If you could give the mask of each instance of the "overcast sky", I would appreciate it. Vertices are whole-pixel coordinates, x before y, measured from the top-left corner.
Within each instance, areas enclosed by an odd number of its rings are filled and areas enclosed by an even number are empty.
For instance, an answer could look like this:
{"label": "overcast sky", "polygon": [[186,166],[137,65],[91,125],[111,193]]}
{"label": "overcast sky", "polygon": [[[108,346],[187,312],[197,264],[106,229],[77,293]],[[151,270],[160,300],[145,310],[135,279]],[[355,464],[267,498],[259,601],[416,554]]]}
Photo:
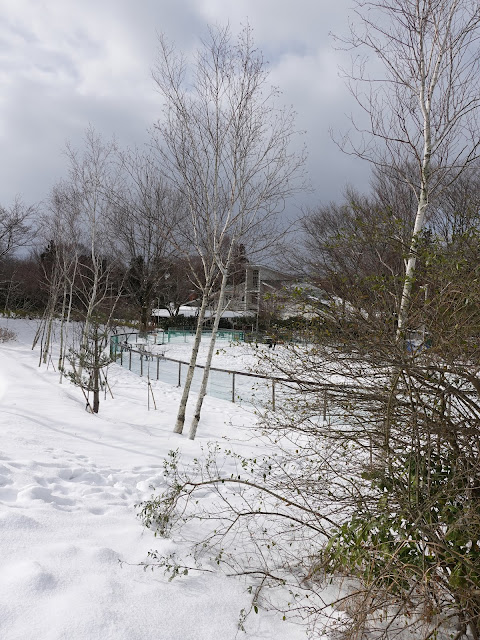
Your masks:
{"label": "overcast sky", "polygon": [[314,193],[299,197],[289,206],[295,208],[339,198],[347,181],[361,189],[368,189],[369,169],[362,161],[345,156],[330,139],[329,128],[340,131],[348,128],[348,115],[355,107],[338,73],[339,54],[333,48],[329,32],[346,32],[350,0],[173,0],[0,0],[0,129],[2,155],[0,204],[8,206],[18,193],[28,204],[46,198],[53,184],[65,175],[66,165],[62,152],[66,141],[79,146],[85,128],[90,124],[107,138],[114,134],[122,145],[145,144],[148,139],[147,130],[160,115],[160,97],[155,91],[150,72],[155,60],[157,32],[163,32],[187,54],[195,49],[208,24],[229,22],[233,31],[247,21],[253,27],[255,40],[269,62],[272,82],[282,90],[285,104],[293,105],[298,114],[298,126],[306,131],[305,139],[309,153],[308,170]]}

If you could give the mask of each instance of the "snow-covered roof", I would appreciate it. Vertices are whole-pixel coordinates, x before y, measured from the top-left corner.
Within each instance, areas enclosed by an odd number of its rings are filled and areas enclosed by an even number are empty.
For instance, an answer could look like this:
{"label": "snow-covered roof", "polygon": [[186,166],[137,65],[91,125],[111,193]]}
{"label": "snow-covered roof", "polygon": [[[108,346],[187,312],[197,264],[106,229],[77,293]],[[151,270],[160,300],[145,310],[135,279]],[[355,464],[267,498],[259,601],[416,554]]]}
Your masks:
{"label": "snow-covered roof", "polygon": [[[179,309],[179,315],[186,317],[194,317],[198,315],[198,307],[182,306]],[[222,318],[232,318],[241,317],[246,315],[250,315],[250,312],[242,311],[235,311],[226,309],[221,315]],[[167,309],[159,308],[161,309],[152,309],[152,316],[160,318],[166,318],[171,317]],[[215,315],[209,310],[207,310],[206,317],[209,318]]]}

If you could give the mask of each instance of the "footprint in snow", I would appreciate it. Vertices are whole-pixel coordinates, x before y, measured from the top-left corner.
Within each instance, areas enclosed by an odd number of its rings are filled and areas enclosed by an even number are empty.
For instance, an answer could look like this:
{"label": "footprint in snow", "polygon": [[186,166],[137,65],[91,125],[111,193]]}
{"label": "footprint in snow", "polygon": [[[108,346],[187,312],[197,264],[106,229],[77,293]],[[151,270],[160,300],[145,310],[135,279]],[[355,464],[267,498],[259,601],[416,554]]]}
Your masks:
{"label": "footprint in snow", "polygon": [[38,486],[29,486],[18,492],[17,502],[28,502],[34,500],[40,500],[44,502],[60,506],[72,506],[77,503],[73,500],[53,494],[50,489]]}
{"label": "footprint in snow", "polygon": [[58,477],[69,482],[82,483],[99,486],[105,486],[107,482],[106,478],[97,472],[82,468],[69,468],[59,470]]}

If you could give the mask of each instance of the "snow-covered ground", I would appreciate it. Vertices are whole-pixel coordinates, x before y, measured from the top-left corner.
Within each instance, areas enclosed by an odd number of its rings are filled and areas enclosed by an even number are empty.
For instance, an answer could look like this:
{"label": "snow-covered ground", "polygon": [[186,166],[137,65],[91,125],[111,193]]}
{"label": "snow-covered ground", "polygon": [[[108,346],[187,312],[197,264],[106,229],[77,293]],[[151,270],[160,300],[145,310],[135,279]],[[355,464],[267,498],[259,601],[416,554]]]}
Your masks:
{"label": "snow-covered ground", "polygon": [[[295,640],[306,637],[303,629],[282,620],[277,614],[262,611],[248,618],[246,633],[237,630],[240,610],[250,604],[243,582],[217,574],[194,575],[169,582],[161,571],[145,572],[135,564],[143,561],[151,548],[170,554],[181,545],[174,539],[155,539],[151,531],[142,529],[134,506],[151,495],[150,485],[162,486],[162,462],[169,450],[179,448],[185,461],[201,454],[201,445],[216,440],[246,455],[257,446],[251,436],[254,414],[232,403],[207,397],[196,441],[171,433],[181,390],[161,382],[152,382],[158,410],[147,410],[147,381],[113,364],[108,375],[114,398],[102,398],[99,416],[87,414],[81,392],[64,380],[61,386],[52,365],[38,367],[38,352],[30,349],[36,325],[34,321],[0,319],[0,325],[15,330],[18,341],[0,344],[0,639],[7,640],[227,640],[244,637],[248,640]],[[228,355],[219,351],[218,362],[232,358],[237,366],[251,367],[250,355],[238,350]],[[168,355],[180,357],[180,347],[171,348]]]}

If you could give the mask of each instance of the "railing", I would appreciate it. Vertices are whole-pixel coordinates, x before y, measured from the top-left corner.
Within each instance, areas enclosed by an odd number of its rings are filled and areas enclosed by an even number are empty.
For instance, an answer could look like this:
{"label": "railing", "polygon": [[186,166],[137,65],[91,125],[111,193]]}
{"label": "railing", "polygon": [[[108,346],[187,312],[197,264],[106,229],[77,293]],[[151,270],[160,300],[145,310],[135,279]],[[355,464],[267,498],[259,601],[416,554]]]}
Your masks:
{"label": "railing", "polygon": [[[110,352],[111,358],[124,367],[140,376],[173,384],[180,387],[184,383],[189,364],[187,361],[167,357],[163,354],[150,351],[149,346],[165,344],[165,335],[149,334],[145,337],[141,338],[138,333],[118,334],[111,337],[110,346]],[[207,394],[220,399],[249,404],[270,404],[274,410],[279,397],[285,394],[291,388],[294,381],[252,373],[215,367],[211,367],[207,389]],[[199,392],[205,365],[196,365],[192,383],[192,392]]]}
{"label": "railing", "polygon": [[[372,392],[361,385],[345,383],[320,383],[316,381],[289,379],[215,367],[211,367],[207,390],[208,395],[225,400],[258,406],[269,406],[274,410],[283,399],[300,390],[304,393],[311,386],[312,392],[316,394],[319,407],[319,417],[329,421],[343,418],[346,397],[350,402],[365,403],[374,400]],[[111,358],[127,369],[150,380],[157,380],[180,386],[184,383],[189,364],[187,361],[167,357],[163,354],[150,351],[148,346],[165,344],[165,337],[159,333],[141,337],[137,332],[113,335],[110,342]],[[196,365],[192,385],[192,392],[199,392],[204,365]],[[476,392],[472,389],[465,389],[463,395],[476,397]],[[422,389],[422,394],[439,395],[439,391]],[[446,401],[453,410],[452,400],[446,392]],[[379,400],[382,401],[382,393],[379,388]]]}

